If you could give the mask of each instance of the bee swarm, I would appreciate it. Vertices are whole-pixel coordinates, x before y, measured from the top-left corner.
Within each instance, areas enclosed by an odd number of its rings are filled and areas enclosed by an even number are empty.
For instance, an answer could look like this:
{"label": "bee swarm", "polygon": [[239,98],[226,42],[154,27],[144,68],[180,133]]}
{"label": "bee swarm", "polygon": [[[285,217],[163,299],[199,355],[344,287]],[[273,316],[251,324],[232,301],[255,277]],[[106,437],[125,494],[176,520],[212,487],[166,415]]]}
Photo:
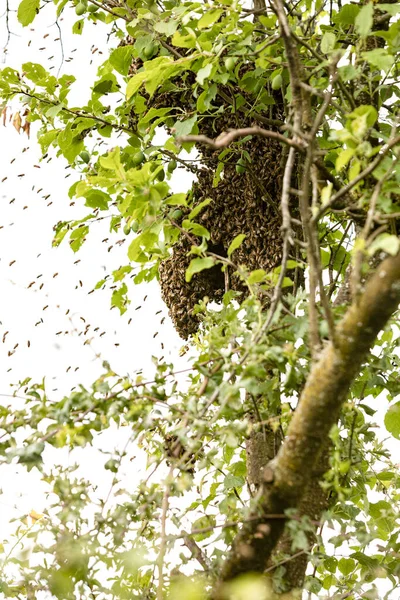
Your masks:
{"label": "bee swarm", "polygon": [[[238,234],[245,234],[245,238],[239,248],[233,252],[231,259],[236,265],[244,265],[247,270],[262,269],[269,271],[280,265],[282,256],[282,245],[280,199],[282,188],[282,145],[274,140],[254,136],[249,140],[232,144],[223,159],[224,168],[217,186],[213,187],[213,181],[219,162],[220,150],[215,151],[204,145],[196,144],[202,165],[189,195],[191,209],[207,198],[212,200],[194,220],[209,230],[208,250],[223,257],[227,256],[228,247]],[[159,273],[162,295],[178,333],[185,339],[198,330],[199,316],[193,314],[193,307],[206,296],[211,300],[220,301],[226,290],[225,275],[219,265],[194,275],[190,282],[185,281],[186,270],[194,255],[188,254],[194,242],[200,244],[201,240],[192,235],[188,236],[182,232],[169,257],[161,263]],[[236,111],[228,101],[232,94],[232,89],[227,86],[223,94],[216,96],[209,114],[202,115],[199,121],[199,131],[212,139],[230,129],[254,125],[254,118],[248,117],[245,112]],[[182,108],[186,113],[196,109],[196,100],[193,96],[194,73],[188,72],[170,81],[154,96],[148,99],[148,107],[158,108],[176,106]],[[230,266],[228,270],[229,289],[245,293],[243,282]],[[279,100],[269,107],[267,117],[283,120],[283,108]],[[142,65],[140,59],[133,59],[131,75]],[[242,162],[242,172],[238,172],[237,163],[239,159],[243,161],[244,151],[251,158]],[[138,117],[132,110],[131,117],[133,127]],[[244,72],[253,66],[244,65]]]}

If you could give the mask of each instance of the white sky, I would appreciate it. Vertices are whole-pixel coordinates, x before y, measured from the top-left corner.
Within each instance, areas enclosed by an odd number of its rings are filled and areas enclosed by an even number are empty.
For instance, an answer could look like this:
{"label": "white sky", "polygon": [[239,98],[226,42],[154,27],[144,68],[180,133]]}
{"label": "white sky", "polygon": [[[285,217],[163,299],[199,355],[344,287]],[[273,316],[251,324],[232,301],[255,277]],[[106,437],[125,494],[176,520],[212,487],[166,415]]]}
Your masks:
{"label": "white sky", "polygon": [[[78,253],[74,254],[67,243],[52,249],[53,225],[59,221],[80,218],[89,212],[80,200],[71,208],[67,189],[77,178],[63,158],[42,161],[34,126],[30,140],[7,122],[6,127],[0,126],[0,180],[7,178],[0,185],[0,287],[0,403],[7,405],[11,402],[12,385],[28,376],[36,383],[46,377],[49,398],[59,399],[79,383],[89,386],[103,371],[102,361],[107,360],[113,369],[122,375],[143,369],[145,376],[150,378],[154,371],[151,355],[170,357],[181,367],[186,365],[186,358],[177,359],[177,350],[184,344],[176,333],[168,316],[161,327],[160,322],[167,314],[157,283],[136,286],[127,278],[131,305],[122,318],[117,309],[110,310],[111,291],[107,290],[87,294],[105,274],[128,263],[127,250],[132,234],[122,246],[115,245],[124,235],[108,234],[108,218],[92,226],[87,241]],[[74,36],[69,32],[76,16],[72,10],[71,18],[61,23],[65,60],[60,73],[73,73],[77,79],[70,96],[70,103],[82,104],[88,98],[97,67],[107,56],[106,27],[86,22],[83,36]],[[61,63],[59,32],[54,22],[54,7],[51,3],[38,17],[32,27],[24,29],[18,25],[15,13],[10,21],[12,35],[1,65],[19,69],[23,62],[39,62],[56,74]],[[8,478],[0,496],[0,529],[5,536],[13,527],[9,518],[17,518],[33,509],[40,512],[44,506],[43,488],[35,471],[22,477],[23,469],[13,466],[0,473]],[[178,168],[174,174],[174,190],[183,192],[190,187],[190,177]],[[87,477],[93,474],[93,451],[86,449],[80,474]],[[0,44],[6,40],[5,20],[0,13]],[[110,447],[116,442],[115,433],[102,437],[102,448],[106,438]],[[73,463],[76,457],[66,454],[65,461]],[[14,10],[18,5],[18,0],[9,3]],[[103,54],[91,51],[97,47],[103,50]],[[89,323],[90,327],[85,337],[83,332]],[[105,477],[101,466],[97,474]],[[90,345],[83,345],[90,338]]]}

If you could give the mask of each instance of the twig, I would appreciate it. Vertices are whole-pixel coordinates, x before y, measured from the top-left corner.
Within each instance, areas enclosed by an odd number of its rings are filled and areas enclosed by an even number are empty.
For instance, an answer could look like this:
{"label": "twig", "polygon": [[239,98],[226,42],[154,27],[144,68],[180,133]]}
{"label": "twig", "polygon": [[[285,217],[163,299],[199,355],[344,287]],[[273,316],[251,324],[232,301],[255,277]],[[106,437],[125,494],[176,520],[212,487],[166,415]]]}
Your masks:
{"label": "twig", "polygon": [[201,549],[198,545],[191,537],[187,532],[181,530],[181,535],[183,538],[185,546],[189,549],[192,554],[193,558],[194,558],[198,561],[205,571],[209,571],[211,567],[210,562],[207,556],[203,553]]}
{"label": "twig", "polygon": [[167,542],[166,525],[169,502],[170,490],[173,473],[173,467],[171,466],[166,480],[161,510],[161,524],[160,545],[159,554],[157,560],[158,571],[159,575],[157,589],[157,600],[163,600],[164,575],[163,572],[164,562],[167,546]]}
{"label": "twig", "polygon": [[374,220],[377,202],[381,190],[384,183],[392,173],[392,169],[389,169],[381,179],[376,184],[372,194],[365,224],[363,229],[359,237],[360,247],[355,251],[353,267],[350,277],[350,282],[351,288],[355,302],[358,302],[361,292],[361,272],[364,253],[367,239],[371,230]]}
{"label": "twig", "polygon": [[[292,37],[301,45],[308,49],[308,50],[320,63],[324,62],[325,57],[319,53],[314,49],[303,39],[299,37],[292,31],[291,32]],[[356,105],[354,100],[350,93],[338,76],[337,82],[343,95],[346,97],[352,109],[354,109]]]}
{"label": "twig", "polygon": [[294,554],[284,559],[283,559],[279,562],[275,563],[270,567],[267,568],[263,573],[267,573],[276,569],[277,567],[285,564],[304,554],[307,551],[303,550],[300,550]]}
{"label": "twig", "polygon": [[[137,130],[115,123],[106,120],[91,113],[86,113],[81,110],[75,111],[66,107],[62,107],[60,111],[66,112],[72,115],[76,118],[86,118],[91,119],[110,127],[113,129],[127,133],[131,135],[134,134],[141,138],[141,137]],[[188,165],[186,161],[173,153],[160,147],[159,152],[180,163],[193,173],[198,173],[198,168],[191,165]],[[54,106],[58,106],[57,101],[51,101],[21,89],[12,93],[16,95],[19,94],[32,98],[49,105]]]}
{"label": "twig", "polygon": [[3,47],[3,51],[4,55],[6,54],[10,40],[11,36],[11,32],[9,24],[9,14],[10,10],[9,5],[9,0],[6,0],[6,6],[5,19],[6,25],[7,37],[5,45]]}
{"label": "twig", "polygon": [[61,61],[58,70],[57,74],[57,78],[58,78],[61,70],[64,63],[64,48],[62,36],[62,32],[59,24],[57,19],[55,22],[55,24],[59,32],[60,45],[61,53]]}
{"label": "twig", "polygon": [[314,357],[320,348],[320,342],[318,328],[318,316],[316,302],[316,290],[318,285],[320,292],[320,296],[329,328],[330,338],[335,346],[335,336],[334,321],[329,306],[329,302],[324,289],[320,259],[320,253],[317,232],[311,218],[309,196],[310,198],[310,180],[314,182],[312,174],[315,146],[315,137],[328,109],[332,96],[333,87],[337,77],[336,65],[340,57],[336,56],[330,66],[331,75],[330,90],[326,92],[324,100],[312,124],[310,131],[310,142],[308,146],[302,173],[302,182],[301,189],[302,193],[299,198],[299,205],[305,240],[308,247],[308,256],[310,271],[309,277],[310,289],[309,314],[311,352]]}
{"label": "twig", "polygon": [[163,40],[159,38],[158,39],[162,46],[166,49],[177,58],[182,59],[182,55],[172,46]]}
{"label": "twig", "polygon": [[[191,536],[211,532],[218,528],[224,529],[238,527],[246,523],[259,520],[261,516],[255,516],[247,518],[241,521],[234,521],[228,522],[221,524],[217,524],[210,526],[202,528],[193,529],[190,533],[185,532],[181,532],[181,535],[177,536],[173,536],[173,539],[177,539],[182,538],[187,535],[187,536]],[[263,515],[263,518],[278,519],[278,520],[285,519],[289,519],[298,520],[298,517],[289,517],[284,514],[269,514],[267,515]]]}
{"label": "twig", "polygon": [[284,171],[282,189],[281,201],[282,223],[282,230],[284,235],[288,234],[288,241],[292,243],[291,237],[292,233],[291,230],[291,218],[289,206],[291,189],[291,182],[295,159],[295,153],[294,148],[290,148]]}
{"label": "twig", "polygon": [[400,143],[400,135],[398,135],[383,146],[379,155],[356,177],[331,197],[329,201],[320,208],[317,214],[313,216],[312,221],[315,224],[327,211],[331,207],[341,198],[345,195],[362,180],[375,170],[393,147]]}
{"label": "twig", "polygon": [[218,149],[225,148],[237,139],[251,135],[258,135],[262,137],[278,140],[280,142],[304,152],[304,146],[302,143],[286,137],[278,132],[266,130],[258,126],[252,126],[252,127],[233,129],[222,133],[214,140],[204,135],[188,135],[177,138],[178,143],[193,142],[202,143],[209,146],[214,149]]}
{"label": "twig", "polygon": [[[321,302],[324,310],[325,316],[328,326],[330,340],[335,344],[336,342],[335,326],[332,312],[330,306],[328,297],[325,291],[323,279],[320,255],[320,248],[317,229],[310,227],[310,232],[312,239],[312,244],[315,251],[314,254],[314,260],[316,269],[318,276],[318,284]],[[318,196],[318,185],[315,171],[317,167],[313,166],[311,170],[311,176],[313,187],[313,196]]]}
{"label": "twig", "polygon": [[128,22],[131,20],[127,17],[122,15],[114,12],[109,8],[101,2],[99,2],[95,0],[90,0],[90,3],[98,7],[112,15],[118,18],[120,18]]}
{"label": "twig", "polygon": [[302,130],[303,118],[310,122],[310,115],[305,113],[304,109],[303,96],[301,85],[301,78],[302,70],[298,52],[292,36],[292,32],[288,22],[286,14],[281,0],[270,0],[270,4],[272,9],[277,15],[279,23],[281,36],[285,47],[288,64],[290,78],[290,82],[292,94],[292,105],[294,112],[294,125],[297,130]]}

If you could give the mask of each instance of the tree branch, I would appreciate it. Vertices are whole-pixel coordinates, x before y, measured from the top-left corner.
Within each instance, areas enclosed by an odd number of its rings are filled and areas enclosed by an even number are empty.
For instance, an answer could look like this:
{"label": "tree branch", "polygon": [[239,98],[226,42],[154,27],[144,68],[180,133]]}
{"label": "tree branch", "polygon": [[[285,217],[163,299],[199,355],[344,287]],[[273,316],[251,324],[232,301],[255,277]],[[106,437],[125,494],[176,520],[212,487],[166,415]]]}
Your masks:
{"label": "tree branch", "polygon": [[237,139],[251,135],[257,135],[263,137],[277,140],[300,151],[304,151],[304,146],[300,143],[286,137],[278,132],[263,129],[258,126],[254,126],[245,128],[233,129],[222,133],[214,140],[204,135],[188,135],[177,138],[178,143],[195,142],[204,144],[214,149],[218,149],[225,148]]}
{"label": "tree branch", "polygon": [[312,219],[313,222],[317,222],[326,212],[331,207],[341,198],[345,195],[362,180],[364,179],[376,169],[391,149],[400,143],[400,134],[390,140],[382,147],[381,151],[373,161],[357,176],[346,185],[341,188],[337,193],[333,195],[327,203],[322,206]]}
{"label": "tree branch", "polygon": [[[235,538],[231,552],[223,566],[220,581],[228,581],[240,574],[251,571],[264,572],[267,563],[283,532],[285,522],[269,520],[265,515],[284,511],[298,506],[332,426],[336,423],[342,405],[346,399],[351,385],[367,357],[377,335],[398,307],[400,300],[400,254],[383,261],[366,286],[365,291],[358,303],[352,304],[337,329],[336,346],[329,342],[318,362],[314,364],[289,427],[287,436],[276,457],[263,472],[264,481],[262,494],[257,505],[259,518],[246,524]],[[223,583],[215,589],[213,599],[221,598]]]}

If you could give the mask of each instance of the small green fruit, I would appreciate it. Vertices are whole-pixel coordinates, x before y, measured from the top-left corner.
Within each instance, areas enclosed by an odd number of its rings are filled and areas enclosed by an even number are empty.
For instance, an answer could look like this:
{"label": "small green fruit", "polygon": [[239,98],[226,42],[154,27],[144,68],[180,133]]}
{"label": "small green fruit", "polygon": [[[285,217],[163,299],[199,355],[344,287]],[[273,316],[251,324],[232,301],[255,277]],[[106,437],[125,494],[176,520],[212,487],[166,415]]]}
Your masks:
{"label": "small green fruit", "polygon": [[171,173],[177,168],[177,162],[175,160],[171,160],[168,165],[168,172]]}
{"label": "small green fruit", "polygon": [[125,235],[129,235],[131,231],[131,226],[127,224],[126,223],[123,229],[123,231]]}
{"label": "small green fruit", "polygon": [[79,155],[83,162],[85,162],[87,165],[90,161],[90,156],[88,152],[86,151],[82,151]]}
{"label": "small green fruit", "polygon": [[131,226],[131,231],[135,233],[139,230],[139,224],[137,222],[133,222]]}
{"label": "small green fruit", "polygon": [[164,169],[161,169],[157,174],[156,176],[157,180],[161,182],[162,181],[165,179],[165,173]]}
{"label": "small green fruit", "polygon": [[145,156],[143,152],[142,151],[138,151],[132,158],[133,167],[134,166],[138,166],[145,160]]}
{"label": "small green fruit", "polygon": [[271,83],[271,86],[273,90],[277,90],[281,89],[283,80],[282,77],[282,76],[279,72],[273,79]]}
{"label": "small green fruit", "polygon": [[100,7],[94,4],[89,4],[87,11],[90,13],[94,13],[98,11]]}
{"label": "small green fruit", "polygon": [[171,219],[175,221],[179,220],[182,216],[183,214],[182,210],[178,209],[177,209],[173,211],[171,215]]}
{"label": "small green fruit", "polygon": [[237,161],[236,168],[236,172],[240,174],[244,173],[246,170],[246,162],[244,158],[242,157]]}
{"label": "small green fruit", "polygon": [[236,64],[236,59],[233,57],[230,56],[225,59],[225,67],[227,70],[228,71],[232,71],[234,68]]}
{"label": "small green fruit", "polygon": [[149,59],[153,57],[156,53],[158,49],[158,48],[157,44],[151,43],[149,45],[145,47],[143,53],[145,58]]}
{"label": "small green fruit", "polygon": [[86,6],[81,2],[79,2],[76,7],[75,10],[75,11],[78,16],[82,16],[86,11]]}

